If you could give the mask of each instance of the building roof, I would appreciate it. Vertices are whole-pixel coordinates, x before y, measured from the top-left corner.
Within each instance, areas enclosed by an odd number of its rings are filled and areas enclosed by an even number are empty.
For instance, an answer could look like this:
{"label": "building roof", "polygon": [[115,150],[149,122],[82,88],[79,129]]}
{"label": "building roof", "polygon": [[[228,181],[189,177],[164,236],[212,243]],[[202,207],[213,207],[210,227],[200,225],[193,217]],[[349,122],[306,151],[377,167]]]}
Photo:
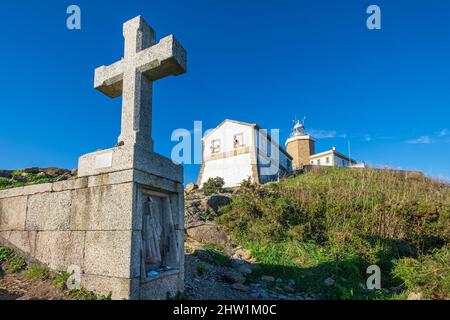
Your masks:
{"label": "building roof", "polygon": [[280,146],[278,142],[272,140],[272,137],[263,129],[257,124],[255,123],[251,123],[234,120],[228,119],[226,119],[220,123],[217,127],[213,129],[205,135],[202,139],[203,140],[204,140],[226,123],[229,122],[238,124],[251,127],[258,131],[267,138],[268,141],[272,142],[277,146],[278,146],[280,151],[284,154],[291,160],[293,159],[291,155],[290,155]]}
{"label": "building roof", "polygon": [[350,162],[351,163],[357,163],[357,161],[339,152],[334,149],[333,149],[331,150],[330,150],[316,154],[310,156],[311,159],[322,157],[328,155],[333,154],[341,158]]}

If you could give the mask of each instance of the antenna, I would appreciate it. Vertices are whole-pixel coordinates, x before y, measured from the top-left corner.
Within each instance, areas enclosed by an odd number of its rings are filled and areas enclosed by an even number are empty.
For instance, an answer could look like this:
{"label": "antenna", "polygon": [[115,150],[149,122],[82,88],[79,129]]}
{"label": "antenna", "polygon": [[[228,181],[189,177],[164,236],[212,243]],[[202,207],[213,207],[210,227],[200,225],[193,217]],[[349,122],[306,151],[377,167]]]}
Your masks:
{"label": "antenna", "polygon": [[350,140],[348,140],[348,150],[349,160],[349,164],[352,165],[351,156],[351,147]]}

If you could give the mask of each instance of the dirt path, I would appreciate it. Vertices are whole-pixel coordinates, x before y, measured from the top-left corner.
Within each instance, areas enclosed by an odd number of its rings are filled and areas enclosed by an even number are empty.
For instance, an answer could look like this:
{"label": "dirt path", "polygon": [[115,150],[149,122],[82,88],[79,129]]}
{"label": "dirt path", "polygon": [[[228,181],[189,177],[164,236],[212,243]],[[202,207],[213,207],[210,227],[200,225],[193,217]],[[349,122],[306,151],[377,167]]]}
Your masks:
{"label": "dirt path", "polygon": [[54,287],[50,281],[29,280],[26,276],[24,272],[14,274],[10,273],[4,273],[0,266],[0,300],[67,300],[68,298],[64,296],[62,292]]}

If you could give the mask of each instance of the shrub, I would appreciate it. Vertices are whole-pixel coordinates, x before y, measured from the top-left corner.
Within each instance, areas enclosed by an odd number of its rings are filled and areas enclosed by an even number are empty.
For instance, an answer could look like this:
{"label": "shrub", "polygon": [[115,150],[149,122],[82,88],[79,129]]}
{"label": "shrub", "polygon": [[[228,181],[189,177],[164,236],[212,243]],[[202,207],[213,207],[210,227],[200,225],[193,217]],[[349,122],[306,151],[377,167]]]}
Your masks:
{"label": "shrub", "polygon": [[17,273],[21,271],[26,267],[26,263],[24,259],[21,257],[17,255],[14,255],[9,262],[9,270],[13,273]]}
{"label": "shrub", "polygon": [[222,192],[224,187],[225,183],[224,179],[220,177],[216,177],[214,178],[210,178],[204,183],[203,188],[204,192],[207,194],[216,194]]}
{"label": "shrub", "polygon": [[396,262],[393,273],[396,278],[400,279],[407,289],[403,296],[404,297],[411,293],[421,294],[424,299],[450,299],[450,248],[444,246],[443,248],[434,250],[430,255],[421,255],[418,259],[410,258],[404,258]]}
{"label": "shrub", "polygon": [[200,276],[204,275],[206,271],[206,268],[204,264],[200,263],[199,265],[198,263],[196,270],[197,270],[197,274]]}
{"label": "shrub", "polygon": [[[358,285],[366,281],[365,267],[376,263],[382,270],[383,289],[397,286],[403,277],[393,277],[394,262],[398,259],[424,257],[434,250],[449,244],[450,236],[450,186],[421,176],[410,177],[406,174],[383,170],[355,170],[331,168],[316,170],[283,180],[278,183],[251,188],[246,183],[241,191],[233,196],[231,204],[221,209],[222,215],[215,220],[232,236],[234,243],[250,249],[257,260],[262,261],[280,274],[311,273],[311,286],[316,281],[323,282],[323,274],[339,275],[344,278],[355,277],[345,283],[336,278],[336,285],[331,288],[312,286],[319,292],[324,290],[329,298],[379,298],[387,295],[383,292],[367,292]],[[442,297],[441,290],[436,287],[434,297]],[[301,247],[301,243],[311,243],[315,246]],[[430,274],[429,282],[435,282]]]}
{"label": "shrub", "polygon": [[0,263],[7,263],[8,270],[13,273],[16,273],[21,271],[26,267],[26,263],[24,259],[21,257],[15,254],[14,250],[10,248],[4,246],[0,246]]}
{"label": "shrub", "polygon": [[26,276],[30,279],[39,280],[44,281],[50,278],[50,272],[47,266],[41,265],[37,265],[37,264],[29,267],[26,272]]}
{"label": "shrub", "polygon": [[67,272],[63,271],[61,271],[56,274],[54,279],[53,280],[53,285],[58,289],[63,290],[67,289],[66,284],[71,274]]}

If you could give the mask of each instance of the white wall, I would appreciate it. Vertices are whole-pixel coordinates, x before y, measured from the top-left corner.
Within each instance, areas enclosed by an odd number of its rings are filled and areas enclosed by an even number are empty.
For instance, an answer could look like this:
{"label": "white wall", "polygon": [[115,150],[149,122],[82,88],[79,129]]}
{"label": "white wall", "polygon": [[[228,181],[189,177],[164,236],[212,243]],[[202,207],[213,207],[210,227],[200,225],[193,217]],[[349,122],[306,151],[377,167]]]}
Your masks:
{"label": "white wall", "polygon": [[[328,166],[343,167],[347,167],[349,166],[349,162],[335,154],[329,154],[318,157],[316,157],[310,161],[312,165]],[[328,164],[326,160],[328,158],[329,158],[329,162]],[[319,165],[319,161],[320,159],[320,163]]]}
{"label": "white wall", "polygon": [[222,177],[225,181],[225,187],[232,187],[239,186],[242,181],[247,179],[252,176],[251,155],[250,153],[240,155],[216,160],[205,161],[204,166],[204,170],[200,187],[203,187],[203,185],[209,178]]}
{"label": "white wall", "polygon": [[244,125],[231,122],[226,122],[219,128],[204,139],[204,147],[203,154],[205,159],[211,156],[211,144],[213,140],[220,139],[221,143],[220,144],[221,146],[220,153],[235,150],[234,145],[234,135],[242,133],[243,135],[243,142],[245,147],[252,146],[253,144],[252,134],[253,128],[249,126]]}

